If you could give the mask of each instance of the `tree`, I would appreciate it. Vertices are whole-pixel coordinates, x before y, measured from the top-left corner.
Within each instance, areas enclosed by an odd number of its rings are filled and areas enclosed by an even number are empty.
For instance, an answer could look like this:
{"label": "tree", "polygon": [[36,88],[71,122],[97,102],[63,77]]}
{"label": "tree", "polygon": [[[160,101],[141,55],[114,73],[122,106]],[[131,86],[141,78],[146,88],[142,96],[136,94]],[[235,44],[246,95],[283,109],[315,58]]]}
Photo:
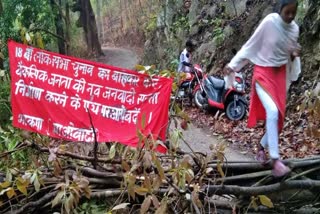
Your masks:
{"label": "tree", "polygon": [[[63,25],[63,16],[61,8],[62,5],[61,0],[58,0],[58,4],[55,0],[50,0],[51,8],[52,6],[53,11],[57,11],[55,16],[54,19],[56,30],[57,35],[58,35],[63,38],[65,37]],[[64,40],[58,38],[58,45],[59,53],[62,54],[66,54],[66,48]]]}
{"label": "tree", "polygon": [[96,5],[97,21],[98,32],[99,40],[100,38],[103,42],[104,38],[103,29],[102,18],[101,13],[101,9],[102,3],[101,5],[101,0],[96,0]]}
{"label": "tree", "polygon": [[[2,55],[3,57],[2,51],[2,47],[1,49],[2,42],[0,37],[0,69],[3,69],[3,58]],[[2,16],[3,10],[2,0],[0,0],[0,18]]]}
{"label": "tree", "polygon": [[87,49],[89,53],[97,56],[102,55],[104,55],[99,40],[96,21],[94,13],[92,7],[91,2],[87,0],[74,0],[73,11],[74,12],[78,11],[79,12],[80,12],[79,20],[77,22],[77,26],[83,28],[85,35],[85,40],[87,45]]}

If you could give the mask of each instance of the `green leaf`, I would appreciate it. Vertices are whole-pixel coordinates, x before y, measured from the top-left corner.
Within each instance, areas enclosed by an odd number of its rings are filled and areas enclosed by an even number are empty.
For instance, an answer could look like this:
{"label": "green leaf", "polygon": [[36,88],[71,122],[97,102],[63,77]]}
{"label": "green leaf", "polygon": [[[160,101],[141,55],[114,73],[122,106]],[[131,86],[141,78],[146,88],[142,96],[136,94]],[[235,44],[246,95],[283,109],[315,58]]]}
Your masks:
{"label": "green leaf", "polygon": [[141,71],[145,71],[146,70],[145,66],[141,65],[136,65],[135,68],[136,70]]}
{"label": "green leaf", "polygon": [[273,208],[274,206],[271,200],[271,199],[264,195],[260,195],[258,196],[261,203],[263,205],[269,208]]}
{"label": "green leaf", "polygon": [[115,157],[116,151],[116,144],[113,144],[110,149],[109,154],[109,158],[112,159]]}
{"label": "green leaf", "polygon": [[17,185],[17,189],[26,196],[27,196],[27,190],[26,186],[21,185]]}
{"label": "green leaf", "polygon": [[37,46],[38,47],[42,49],[44,49],[44,46],[42,38],[40,33],[38,32],[35,34]]}

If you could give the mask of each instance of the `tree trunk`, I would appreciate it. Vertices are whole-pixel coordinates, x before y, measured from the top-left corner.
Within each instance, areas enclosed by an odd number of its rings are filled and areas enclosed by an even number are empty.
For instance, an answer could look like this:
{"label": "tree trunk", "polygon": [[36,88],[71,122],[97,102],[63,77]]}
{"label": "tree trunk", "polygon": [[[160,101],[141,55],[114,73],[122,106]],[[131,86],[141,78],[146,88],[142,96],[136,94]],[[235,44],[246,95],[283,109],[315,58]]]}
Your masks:
{"label": "tree trunk", "polygon": [[[63,38],[64,38],[63,18],[63,14],[61,14],[61,0],[58,1],[58,3],[55,2],[55,0],[50,0],[50,3],[53,11],[57,11],[54,19],[55,23],[56,30],[56,34]],[[59,53],[62,54],[66,54],[66,49],[64,40],[58,39],[58,45]],[[60,9],[58,8],[56,7],[60,7]]]}
{"label": "tree trunk", "polygon": [[97,18],[97,24],[98,36],[100,40],[101,42],[102,40],[102,21],[101,17],[102,19],[101,14],[101,0],[96,0],[96,4]]}
{"label": "tree trunk", "polygon": [[66,2],[65,7],[65,11],[66,11],[65,15],[66,17],[65,22],[66,28],[65,37],[67,42],[66,43],[66,49],[67,55],[70,55],[71,53],[70,47],[71,43],[71,39],[70,32],[71,26],[70,9],[69,4],[70,3]]}
{"label": "tree trunk", "polygon": [[[2,16],[3,10],[2,0],[0,0],[0,18]],[[0,56],[0,69],[3,69],[4,68],[3,61],[3,60]],[[0,54],[2,50],[0,46]],[[2,42],[1,40],[0,43]]]}
{"label": "tree trunk", "polygon": [[75,11],[79,11],[80,13],[79,21],[78,22],[78,26],[83,28],[84,30],[86,43],[87,45],[87,50],[89,54],[92,54],[96,56],[104,55],[100,44],[98,34],[96,21],[94,13],[92,7],[91,2],[87,0],[76,0],[76,4],[74,6],[73,10]]}

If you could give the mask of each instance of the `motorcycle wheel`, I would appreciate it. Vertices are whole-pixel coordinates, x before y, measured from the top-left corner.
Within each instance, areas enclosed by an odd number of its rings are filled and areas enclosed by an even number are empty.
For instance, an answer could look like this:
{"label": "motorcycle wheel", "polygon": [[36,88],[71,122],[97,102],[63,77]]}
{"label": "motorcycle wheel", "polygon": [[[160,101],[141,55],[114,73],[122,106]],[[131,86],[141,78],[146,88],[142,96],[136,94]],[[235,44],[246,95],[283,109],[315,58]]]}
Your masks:
{"label": "motorcycle wheel", "polygon": [[239,101],[232,100],[232,101],[228,103],[226,110],[226,115],[228,118],[229,119],[233,121],[237,121],[243,119],[243,118],[245,115],[246,111],[246,107],[244,103],[238,100]]}
{"label": "motorcycle wheel", "polygon": [[204,100],[205,99],[202,95],[201,91],[200,89],[196,91],[194,97],[194,102],[198,108],[202,109],[203,108]]}

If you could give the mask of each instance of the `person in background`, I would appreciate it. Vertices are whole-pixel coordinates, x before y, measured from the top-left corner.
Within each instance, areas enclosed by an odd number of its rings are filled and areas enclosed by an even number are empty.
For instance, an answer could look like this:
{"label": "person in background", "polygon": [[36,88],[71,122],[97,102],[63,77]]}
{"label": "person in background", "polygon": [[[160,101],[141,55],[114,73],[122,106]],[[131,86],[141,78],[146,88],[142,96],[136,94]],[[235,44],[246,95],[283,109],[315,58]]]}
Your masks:
{"label": "person in background", "polygon": [[[255,64],[254,68],[252,82],[252,89],[248,122],[248,127],[254,127],[258,120],[266,120],[266,131],[260,142],[258,153],[256,159],[262,163],[266,163],[267,159],[265,151],[265,147],[269,149],[269,154],[272,160],[272,174],[276,177],[280,177],[289,173],[290,169],[280,160],[279,149],[279,133],[283,127],[285,114],[286,100],[286,79],[290,77],[290,73],[286,69],[290,67],[291,70],[300,70],[300,63],[291,63],[299,58],[300,51],[300,47],[297,41],[299,36],[299,28],[294,19],[296,15],[298,7],[298,0],[280,0],[280,8],[279,13],[272,13],[265,17],[248,41],[242,47],[225,68],[224,71],[228,75],[235,71],[239,71],[246,64],[248,60]],[[294,69],[292,65],[297,66]]]}
{"label": "person in background", "polygon": [[191,72],[191,68],[192,64],[191,65],[192,59],[192,53],[194,50],[194,45],[191,40],[188,40],[186,43],[185,48],[181,53],[179,59],[179,63],[178,72],[185,72],[187,75],[187,77],[192,75],[189,73]]}

